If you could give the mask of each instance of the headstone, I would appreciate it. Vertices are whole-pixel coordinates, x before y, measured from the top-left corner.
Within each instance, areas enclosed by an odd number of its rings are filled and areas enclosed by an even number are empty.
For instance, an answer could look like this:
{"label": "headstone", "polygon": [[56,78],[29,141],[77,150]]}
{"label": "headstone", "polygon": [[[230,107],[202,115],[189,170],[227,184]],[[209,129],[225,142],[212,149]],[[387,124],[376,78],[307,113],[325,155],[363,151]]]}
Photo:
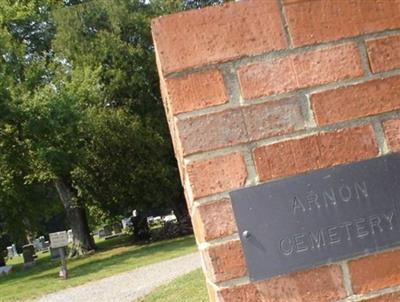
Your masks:
{"label": "headstone", "polygon": [[154,225],[162,222],[163,221],[165,220],[161,218],[163,217],[159,216],[153,217],[154,216],[149,216],[148,218],[147,216],[147,221],[150,225]]}
{"label": "headstone", "polygon": [[168,215],[164,216],[163,221],[166,222],[176,222],[177,220],[176,216],[173,214]]}
{"label": "headstone", "polygon": [[33,245],[32,244],[28,244],[23,246],[23,251],[24,267],[27,267],[32,265],[33,264],[36,257],[35,256],[35,250]]}
{"label": "headstone", "polygon": [[109,236],[112,235],[112,227],[111,225],[108,225],[104,226],[104,228],[105,236]]}
{"label": "headstone", "polygon": [[[52,260],[56,260],[60,259],[61,255],[60,254],[60,248],[51,248],[49,249],[50,251],[51,258]],[[65,246],[64,249],[66,249]]]}
{"label": "headstone", "polygon": [[112,225],[114,234],[120,234],[122,231],[122,227],[121,223],[117,222],[119,223],[115,223]]}
{"label": "headstone", "polygon": [[32,242],[32,244],[34,247],[36,251],[40,251],[40,243],[39,239],[34,239]]}
{"label": "headstone", "polygon": [[128,228],[130,224],[130,218],[124,218],[121,220],[122,226],[124,230]]}
{"label": "headstone", "polygon": [[11,259],[15,257],[14,252],[12,246],[8,246],[7,249],[7,258]]}
{"label": "headstone", "polygon": [[50,247],[50,241],[45,241],[44,244],[44,248],[43,252],[48,252]]}
{"label": "headstone", "polygon": [[19,256],[18,255],[17,249],[15,244],[13,244],[11,245],[13,253],[15,256]]}
{"label": "headstone", "polygon": [[50,252],[50,255],[52,260],[56,260],[60,258],[60,256],[59,249],[57,249],[49,248]]}
{"label": "headstone", "polygon": [[32,245],[33,244],[36,251],[41,251],[45,249],[45,245],[44,244],[45,240],[44,236],[42,236],[32,241]]}
{"label": "headstone", "polygon": [[103,238],[106,237],[106,234],[104,229],[100,229],[98,232],[98,234],[99,238]]}

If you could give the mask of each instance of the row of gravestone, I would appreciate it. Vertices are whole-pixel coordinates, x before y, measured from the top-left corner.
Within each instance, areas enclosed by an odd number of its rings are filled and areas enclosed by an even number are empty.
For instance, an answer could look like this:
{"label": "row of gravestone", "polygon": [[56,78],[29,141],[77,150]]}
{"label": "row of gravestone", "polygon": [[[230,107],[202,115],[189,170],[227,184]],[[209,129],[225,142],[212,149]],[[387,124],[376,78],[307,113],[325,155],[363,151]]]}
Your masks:
{"label": "row of gravestone", "polygon": [[[44,252],[42,253],[50,252],[52,260],[56,260],[60,258],[60,250],[56,249],[50,248],[50,244],[49,241],[45,241],[45,238],[42,236],[32,241],[32,244],[27,244],[22,247],[22,255],[24,262],[24,267],[26,268],[32,266],[34,262],[37,257],[36,253],[39,252]],[[20,256],[17,251],[15,243],[7,247],[7,258],[11,259]],[[5,259],[3,255],[0,255],[0,267],[6,267]],[[69,242],[72,242],[71,230],[68,231]]]}
{"label": "row of gravestone", "polygon": [[118,235],[122,233],[122,224],[118,222],[116,222],[116,223],[104,226],[102,229],[98,230],[98,234],[99,238],[104,238],[106,239],[114,235]]}
{"label": "row of gravestone", "polygon": [[[27,244],[29,245],[24,245],[22,248],[22,253],[24,261],[24,268],[30,267],[34,264],[34,260],[37,258],[35,250],[33,244]],[[7,275],[12,272],[12,266],[8,265],[6,265],[5,259],[3,255],[0,255],[0,276]],[[7,248],[8,254],[8,256],[13,256],[12,258],[17,256],[18,255],[16,250],[15,245],[11,246],[12,247]]]}
{"label": "row of gravestone", "polygon": [[[49,241],[45,241],[45,238],[42,236],[32,241],[32,244],[27,244],[22,247],[22,254],[24,261],[24,267],[26,268],[31,267],[34,263],[37,257],[36,252],[46,252],[50,251],[52,260],[60,259],[60,249],[54,249],[50,248]],[[103,229],[99,230],[98,234],[100,238],[110,238],[114,235],[118,235],[122,233],[122,223],[115,223],[111,225],[106,225]],[[7,247],[7,258],[11,259],[15,257],[20,256],[17,251],[15,244]],[[10,266],[6,266],[4,255],[0,255],[0,272],[0,276],[2,274],[3,270],[11,268]],[[72,231],[68,229],[68,241],[70,242],[73,240],[72,235]],[[64,251],[66,254],[66,247]]]}
{"label": "row of gravestone", "polygon": [[[24,261],[24,268],[28,268],[28,267],[32,266],[37,258],[36,252],[37,252],[33,244],[28,244],[23,246],[23,253],[22,253]],[[56,260],[60,258],[61,256],[59,247],[54,249],[49,247],[48,241],[46,241],[47,249],[48,250],[42,250],[42,252],[46,252],[50,251],[51,257],[52,260]],[[64,247],[64,252],[66,255],[67,249],[66,251],[67,247]]]}

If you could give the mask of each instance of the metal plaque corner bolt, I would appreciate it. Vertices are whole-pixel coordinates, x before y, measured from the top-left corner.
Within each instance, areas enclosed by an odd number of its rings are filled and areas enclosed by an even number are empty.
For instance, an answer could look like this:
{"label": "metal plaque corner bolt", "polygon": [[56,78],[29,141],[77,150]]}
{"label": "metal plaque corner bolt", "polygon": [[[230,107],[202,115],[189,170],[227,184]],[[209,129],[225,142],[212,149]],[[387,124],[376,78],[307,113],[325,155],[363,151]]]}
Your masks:
{"label": "metal plaque corner bolt", "polygon": [[344,259],[383,250],[400,244],[400,153],[320,170],[234,191],[230,195],[235,216],[241,238],[250,278],[253,281],[269,278],[274,276]]}
{"label": "metal plaque corner bolt", "polygon": [[243,238],[248,239],[250,238],[250,232],[246,230],[244,230],[242,234]]}

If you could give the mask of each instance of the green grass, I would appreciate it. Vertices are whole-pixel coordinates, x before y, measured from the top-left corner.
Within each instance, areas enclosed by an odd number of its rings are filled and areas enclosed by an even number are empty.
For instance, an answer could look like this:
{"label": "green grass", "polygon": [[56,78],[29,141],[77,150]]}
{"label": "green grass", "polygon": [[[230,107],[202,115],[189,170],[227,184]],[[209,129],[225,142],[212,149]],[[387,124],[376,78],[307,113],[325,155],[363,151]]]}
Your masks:
{"label": "green grass", "polygon": [[196,251],[195,242],[193,236],[186,237],[167,241],[162,241],[146,245],[130,245],[127,235],[96,243],[99,248],[95,255],[68,260],[69,280],[60,280],[58,277],[60,262],[50,260],[50,254],[40,254],[34,267],[24,270],[22,263],[17,263],[15,259],[7,264],[15,264],[14,268],[15,272],[8,276],[0,278],[0,302],[16,301],[33,298],[69,287],[80,285],[84,283],[102,278],[150,264],[176,257]]}
{"label": "green grass", "polygon": [[208,300],[207,291],[205,283],[204,276],[200,268],[188,274],[178,278],[166,285],[160,287],[155,290],[143,299],[141,302],[207,302]]}

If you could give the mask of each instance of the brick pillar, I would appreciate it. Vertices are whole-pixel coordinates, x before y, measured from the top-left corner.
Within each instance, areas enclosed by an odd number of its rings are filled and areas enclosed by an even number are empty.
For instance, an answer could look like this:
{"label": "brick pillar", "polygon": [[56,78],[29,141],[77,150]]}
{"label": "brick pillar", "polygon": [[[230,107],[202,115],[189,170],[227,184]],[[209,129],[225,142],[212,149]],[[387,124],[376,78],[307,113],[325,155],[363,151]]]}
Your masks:
{"label": "brick pillar", "polygon": [[152,25],[163,99],[188,204],[194,225],[196,237],[201,254],[211,301],[228,302],[298,302],[367,301],[371,302],[400,301],[400,250],[396,249],[367,256],[350,259],[257,282],[250,282],[229,196],[230,191],[297,174],[384,155],[400,149],[400,2],[396,0],[244,0],[222,6],[184,12],[155,19]]}

